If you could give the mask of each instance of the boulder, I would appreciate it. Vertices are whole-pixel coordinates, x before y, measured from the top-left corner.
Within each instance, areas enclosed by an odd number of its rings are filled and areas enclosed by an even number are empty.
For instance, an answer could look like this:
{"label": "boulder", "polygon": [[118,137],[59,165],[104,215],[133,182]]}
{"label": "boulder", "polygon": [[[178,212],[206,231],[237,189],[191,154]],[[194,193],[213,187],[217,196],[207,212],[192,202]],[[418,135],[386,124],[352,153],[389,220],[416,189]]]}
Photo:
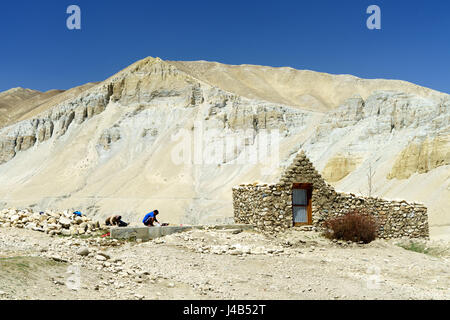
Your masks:
{"label": "boulder", "polygon": [[48,224],[56,224],[57,221],[55,217],[52,217],[47,220]]}
{"label": "boulder", "polygon": [[65,228],[69,228],[71,224],[71,220],[69,218],[65,217],[61,217],[58,221],[59,224]]}
{"label": "boulder", "polygon": [[95,259],[99,261],[105,261],[108,259],[102,255],[99,254],[95,256]]}
{"label": "boulder", "polygon": [[100,255],[104,257],[106,258],[104,259],[108,259],[107,260],[111,258],[110,255],[104,252],[98,252],[98,255]]}
{"label": "boulder", "polygon": [[88,256],[90,252],[89,248],[85,247],[80,247],[82,248],[78,249],[77,254],[83,256]]}

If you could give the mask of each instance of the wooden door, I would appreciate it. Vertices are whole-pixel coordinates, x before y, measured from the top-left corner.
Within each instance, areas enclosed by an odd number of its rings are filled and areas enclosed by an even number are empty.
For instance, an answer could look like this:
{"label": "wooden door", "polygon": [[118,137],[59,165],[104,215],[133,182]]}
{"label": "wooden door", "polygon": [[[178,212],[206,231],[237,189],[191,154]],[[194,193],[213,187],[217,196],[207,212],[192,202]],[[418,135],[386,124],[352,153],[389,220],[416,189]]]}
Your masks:
{"label": "wooden door", "polygon": [[312,209],[311,204],[312,190],[312,186],[309,184],[294,184],[292,191],[292,197],[293,219],[293,225],[296,226],[301,225],[312,224]]}

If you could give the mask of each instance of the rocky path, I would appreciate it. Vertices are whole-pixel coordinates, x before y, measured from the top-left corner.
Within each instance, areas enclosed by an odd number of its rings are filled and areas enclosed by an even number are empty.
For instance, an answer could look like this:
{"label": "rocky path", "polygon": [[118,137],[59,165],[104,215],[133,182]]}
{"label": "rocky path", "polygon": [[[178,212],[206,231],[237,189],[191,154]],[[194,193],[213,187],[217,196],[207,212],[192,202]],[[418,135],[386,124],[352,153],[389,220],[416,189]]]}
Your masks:
{"label": "rocky path", "polygon": [[433,243],[443,249],[443,256],[433,256],[406,250],[396,245],[391,241],[377,240],[367,245],[351,244],[330,241],[321,237],[317,232],[293,230],[277,238],[270,238],[254,232],[195,230],[141,243],[93,237],[85,239],[46,234],[30,230],[5,227],[0,229],[0,299],[301,299],[449,299],[450,275],[448,243]]}

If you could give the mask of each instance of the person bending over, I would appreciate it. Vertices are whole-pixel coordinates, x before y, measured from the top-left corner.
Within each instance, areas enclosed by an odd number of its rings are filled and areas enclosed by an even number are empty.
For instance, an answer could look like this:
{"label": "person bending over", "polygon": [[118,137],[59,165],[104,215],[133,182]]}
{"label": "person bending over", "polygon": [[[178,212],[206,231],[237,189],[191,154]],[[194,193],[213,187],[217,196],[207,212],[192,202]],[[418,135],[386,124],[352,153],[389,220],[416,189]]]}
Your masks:
{"label": "person bending over", "polygon": [[105,220],[105,224],[108,226],[126,226],[127,224],[122,221],[120,215],[114,215],[109,217]]}
{"label": "person bending over", "polygon": [[154,210],[154,211],[147,213],[143,220],[143,224],[149,227],[151,226],[160,225],[156,217],[159,213],[158,210]]}

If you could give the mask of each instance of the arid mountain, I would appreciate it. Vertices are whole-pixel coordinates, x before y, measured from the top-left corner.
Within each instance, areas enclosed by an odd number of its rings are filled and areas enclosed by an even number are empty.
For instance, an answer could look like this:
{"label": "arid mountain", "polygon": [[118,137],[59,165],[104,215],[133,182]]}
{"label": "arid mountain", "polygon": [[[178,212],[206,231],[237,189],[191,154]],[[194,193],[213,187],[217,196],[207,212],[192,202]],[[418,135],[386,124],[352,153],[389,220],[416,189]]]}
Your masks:
{"label": "arid mountain", "polygon": [[4,127],[19,121],[29,119],[38,114],[48,109],[65,100],[74,98],[85,90],[95,85],[95,83],[90,83],[67,90],[50,90],[46,92],[42,92],[34,90],[21,88],[14,88],[0,93],[0,127]]}
{"label": "arid mountain", "polygon": [[21,115],[16,121],[19,121],[29,119],[66,100],[73,99],[86,90],[96,85],[98,83],[88,83],[83,85],[72,88],[68,90],[51,90],[43,93],[37,98],[33,97],[32,99],[27,100],[25,104],[21,104],[21,107],[27,107],[28,111],[22,110]]}
{"label": "arid mountain", "polygon": [[[17,117],[7,119],[11,125],[0,129],[0,205],[4,206],[81,209],[91,216],[105,217],[112,213],[121,213],[125,220],[138,222],[147,211],[157,208],[162,212],[161,220],[173,223],[209,223],[232,219],[231,187],[240,183],[258,181],[272,181],[302,147],[324,177],[339,190],[385,197],[424,202],[429,208],[431,232],[441,233],[450,228],[450,214],[447,209],[450,204],[450,96],[403,81],[389,80],[366,80],[346,75],[332,75],[310,71],[245,65],[229,66],[212,62],[167,62],[157,58],[145,58],[100,83],[76,88],[54,96]],[[33,91],[10,105],[20,109],[28,99],[36,99],[41,93]],[[265,145],[264,139],[269,138],[271,148],[276,147],[275,133],[279,135],[279,150],[269,148],[267,158],[258,146]],[[367,175],[371,170],[373,174],[372,184],[369,188]]]}
{"label": "arid mountain", "polygon": [[34,97],[39,97],[42,93],[38,91],[34,90],[21,88],[14,88],[0,93],[0,126],[2,127],[9,124],[14,121],[15,117],[20,105],[24,104],[25,101],[29,100]]}

